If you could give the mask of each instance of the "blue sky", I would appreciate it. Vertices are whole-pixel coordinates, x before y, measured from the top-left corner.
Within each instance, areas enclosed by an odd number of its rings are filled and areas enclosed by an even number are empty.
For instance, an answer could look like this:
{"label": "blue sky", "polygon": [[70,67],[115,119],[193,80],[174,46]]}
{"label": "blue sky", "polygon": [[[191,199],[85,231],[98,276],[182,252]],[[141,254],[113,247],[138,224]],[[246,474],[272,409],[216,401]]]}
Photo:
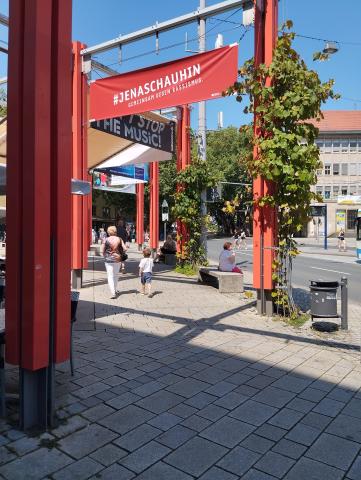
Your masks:
{"label": "blue sky", "polygon": [[[307,36],[338,41],[340,49],[328,62],[312,62],[312,52],[323,49],[323,42],[304,38],[296,38],[295,48],[300,52],[306,63],[318,72],[323,81],[333,77],[336,82],[335,90],[345,97],[337,102],[331,101],[326,105],[326,109],[361,109],[360,81],[361,77],[361,0],[279,0],[279,25],[286,19],[293,19],[295,32]],[[173,17],[196,10],[198,6],[198,0],[73,0],[73,38],[91,46],[116,37]],[[124,72],[189,55],[185,50],[184,40],[186,32],[189,39],[195,39],[188,44],[188,49],[197,50],[197,31],[195,23],[160,35],[160,51],[158,55],[152,52],[155,48],[155,39],[149,38],[123,48],[122,54],[123,60],[119,65],[118,52],[114,50],[98,56],[98,60],[120,72]],[[225,44],[238,42],[245,29],[239,25],[242,21],[242,11],[235,11],[233,15],[229,12],[207,21],[207,49],[213,49],[217,33],[223,33]],[[217,111],[223,111],[224,124],[237,126],[248,121],[242,113],[242,107],[232,98],[207,101],[207,128],[214,129],[217,125]],[[253,48],[253,28],[244,35],[239,45],[239,63],[252,56]],[[6,56],[0,53],[0,76],[6,75]],[[7,0],[0,0],[0,12],[8,14]],[[192,124],[196,128],[197,116],[197,105],[193,105]],[[6,41],[6,29],[0,27],[0,40]],[[218,2],[218,0],[207,0],[207,6]],[[178,46],[166,48],[175,44]]]}

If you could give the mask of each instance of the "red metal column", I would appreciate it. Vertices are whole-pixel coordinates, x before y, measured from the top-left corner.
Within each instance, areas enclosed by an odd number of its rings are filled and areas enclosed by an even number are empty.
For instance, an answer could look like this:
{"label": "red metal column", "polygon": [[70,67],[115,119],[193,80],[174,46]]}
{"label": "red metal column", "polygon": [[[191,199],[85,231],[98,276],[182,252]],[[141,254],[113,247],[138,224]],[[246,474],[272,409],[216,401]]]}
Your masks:
{"label": "red metal column", "polygon": [[10,4],[8,95],[9,108],[8,123],[8,160],[7,179],[9,186],[7,197],[7,255],[9,262],[7,273],[6,332],[7,338],[6,358],[9,363],[18,364],[25,370],[34,371],[47,367],[54,358],[49,358],[50,338],[50,323],[54,328],[55,361],[63,361],[69,356],[69,311],[70,307],[69,290],[70,242],[66,238],[66,223],[70,215],[70,171],[71,151],[70,147],[71,121],[70,85],[71,71],[71,0],[13,0]]}
{"label": "red metal column", "polygon": [[[89,180],[87,169],[87,141],[88,119],[87,108],[88,88],[86,75],[82,74],[82,59],[79,51],[86,46],[78,42],[73,42],[73,57],[74,61],[73,78],[73,146],[72,169],[72,178],[84,180]],[[84,197],[73,195],[72,201],[72,269],[78,271],[88,266],[88,252],[90,244],[89,240],[91,228],[91,222],[89,219],[89,207],[91,210],[91,197]]]}
{"label": "red metal column", "polygon": [[158,250],[159,238],[159,167],[158,162],[152,162],[150,165],[150,248],[154,250]]}
{"label": "red metal column", "polygon": [[[182,126],[183,124],[183,107],[177,107],[177,148],[176,152],[177,172],[182,171],[182,150],[183,130]],[[177,218],[177,252],[178,254],[182,252],[182,222]],[[179,184],[177,186],[177,192],[181,188]]]}
{"label": "red metal column", "polygon": [[136,241],[140,250],[142,246],[144,241],[144,185],[145,184],[141,183],[136,185]]}
{"label": "red metal column", "polygon": [[[254,248],[253,257],[254,272],[253,279],[253,286],[259,290],[263,289],[269,291],[273,289],[272,270],[272,264],[274,256],[274,249],[276,238],[276,213],[274,208],[270,207],[259,207],[256,202],[254,208],[253,231],[253,244]],[[255,0],[255,61],[256,65],[265,62],[268,66],[272,61],[273,51],[276,43],[277,35],[277,24],[278,4],[277,0],[264,0],[264,12],[261,11],[262,2]],[[275,185],[271,182],[267,181],[259,176],[253,183],[254,201],[265,195],[274,193]],[[255,135],[261,135],[263,134],[256,125],[255,128]],[[258,153],[255,147],[253,156],[257,157]],[[263,247],[263,257],[262,254],[262,245]]]}

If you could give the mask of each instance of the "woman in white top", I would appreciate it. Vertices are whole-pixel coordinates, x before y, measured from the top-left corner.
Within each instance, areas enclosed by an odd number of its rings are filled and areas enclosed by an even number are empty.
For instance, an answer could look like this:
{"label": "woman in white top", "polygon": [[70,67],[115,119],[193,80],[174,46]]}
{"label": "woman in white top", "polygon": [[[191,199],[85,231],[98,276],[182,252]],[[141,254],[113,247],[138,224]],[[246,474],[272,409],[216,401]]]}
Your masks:
{"label": "woman in white top", "polygon": [[232,243],[230,242],[225,242],[223,247],[223,251],[221,253],[219,257],[219,270],[221,271],[239,273],[243,273],[241,269],[236,265],[236,257],[234,252],[232,249]]}

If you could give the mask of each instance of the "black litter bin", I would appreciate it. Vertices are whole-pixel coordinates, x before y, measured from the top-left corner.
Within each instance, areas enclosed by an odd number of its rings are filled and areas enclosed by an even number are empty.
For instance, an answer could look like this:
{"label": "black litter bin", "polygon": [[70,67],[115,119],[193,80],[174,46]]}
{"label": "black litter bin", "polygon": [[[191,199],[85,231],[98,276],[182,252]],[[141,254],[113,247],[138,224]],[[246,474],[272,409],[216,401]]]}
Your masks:
{"label": "black litter bin", "polygon": [[339,282],[335,281],[310,281],[311,303],[311,317],[324,318],[335,318],[339,317],[337,310],[337,290],[339,286]]}

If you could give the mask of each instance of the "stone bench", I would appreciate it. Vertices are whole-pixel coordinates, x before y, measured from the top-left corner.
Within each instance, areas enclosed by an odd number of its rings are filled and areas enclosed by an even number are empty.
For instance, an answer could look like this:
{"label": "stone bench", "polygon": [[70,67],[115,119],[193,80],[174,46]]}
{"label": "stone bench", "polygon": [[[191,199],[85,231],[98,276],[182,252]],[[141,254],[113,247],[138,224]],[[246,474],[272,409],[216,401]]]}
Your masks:
{"label": "stone bench", "polygon": [[167,265],[171,266],[175,266],[176,265],[176,261],[177,259],[176,254],[164,254],[164,263]]}
{"label": "stone bench", "polygon": [[207,283],[216,284],[218,287],[220,293],[241,293],[244,291],[243,282],[243,274],[230,272],[226,272],[220,271],[215,267],[200,267],[198,275],[198,281],[202,283]]}

